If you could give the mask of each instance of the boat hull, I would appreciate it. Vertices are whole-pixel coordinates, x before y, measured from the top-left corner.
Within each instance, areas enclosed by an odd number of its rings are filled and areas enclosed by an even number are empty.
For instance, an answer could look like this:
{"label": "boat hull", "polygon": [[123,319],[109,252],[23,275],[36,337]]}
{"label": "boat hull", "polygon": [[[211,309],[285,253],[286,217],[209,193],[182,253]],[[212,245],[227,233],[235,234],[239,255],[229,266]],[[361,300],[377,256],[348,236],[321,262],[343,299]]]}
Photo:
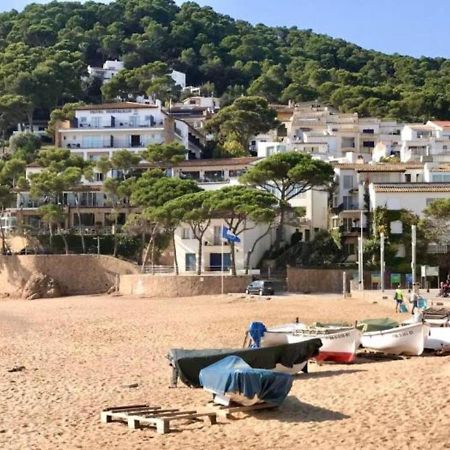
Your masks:
{"label": "boat hull", "polygon": [[425,336],[425,341],[424,345],[426,349],[433,350],[440,350],[447,347],[450,347],[450,327],[429,327],[429,329]]}
{"label": "boat hull", "polygon": [[318,330],[314,331],[301,328],[296,324],[294,324],[290,332],[288,326],[271,329],[265,333],[262,339],[262,345],[267,346],[280,345],[281,342],[287,343],[302,342],[313,338],[317,338],[321,339],[322,343],[319,353],[315,358],[318,361],[331,361],[345,363],[350,363],[354,361],[356,356],[356,352],[360,344],[361,332],[355,328],[347,329],[322,331]]}
{"label": "boat hull", "polygon": [[428,326],[420,323],[397,327],[392,329],[374,332],[363,333],[361,340],[361,345],[366,348],[383,352],[383,353],[397,355],[404,354],[402,355],[418,356],[423,353],[426,334],[428,331]]}

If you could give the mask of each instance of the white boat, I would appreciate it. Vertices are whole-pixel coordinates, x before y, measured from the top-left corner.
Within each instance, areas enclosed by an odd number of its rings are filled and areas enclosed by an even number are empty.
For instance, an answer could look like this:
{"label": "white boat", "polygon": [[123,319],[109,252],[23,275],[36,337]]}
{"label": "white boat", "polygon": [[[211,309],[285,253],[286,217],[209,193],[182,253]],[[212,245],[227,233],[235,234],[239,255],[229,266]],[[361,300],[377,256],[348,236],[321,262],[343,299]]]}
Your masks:
{"label": "white boat", "polygon": [[363,333],[361,340],[361,345],[366,348],[380,351],[384,353],[398,355],[402,354],[406,355],[417,356],[423,354],[425,338],[429,328],[428,326],[422,323],[415,323],[381,331]]}
{"label": "white boat", "polygon": [[440,350],[446,348],[450,348],[450,327],[429,327],[428,332],[425,336],[425,341],[424,345],[426,349],[433,350]]}
{"label": "white boat", "polygon": [[353,327],[309,327],[304,324],[298,323],[293,323],[271,328],[266,331],[261,339],[261,343],[263,347],[273,346],[288,343],[302,342],[314,338],[319,338],[322,342],[322,346],[319,351],[319,355],[314,358],[319,361],[332,361],[348,363],[354,361],[357,350],[360,344],[361,332],[357,329]]}

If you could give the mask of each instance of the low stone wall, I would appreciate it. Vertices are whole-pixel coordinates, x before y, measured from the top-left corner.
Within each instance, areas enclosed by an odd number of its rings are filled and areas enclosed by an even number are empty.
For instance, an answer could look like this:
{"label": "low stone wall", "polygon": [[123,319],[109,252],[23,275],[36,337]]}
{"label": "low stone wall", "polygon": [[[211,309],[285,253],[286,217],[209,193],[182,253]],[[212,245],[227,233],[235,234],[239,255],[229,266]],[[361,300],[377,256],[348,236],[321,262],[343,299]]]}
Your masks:
{"label": "low stone wall", "polygon": [[128,262],[108,256],[100,255],[9,255],[0,257],[0,294],[8,294],[12,296],[19,296],[22,289],[27,281],[33,273],[42,273],[55,279],[61,287],[65,295],[106,293],[115,283],[116,275],[138,273],[138,267]]}
{"label": "low stone wall", "polygon": [[[310,293],[343,293],[343,270],[323,269],[305,269],[288,267],[287,272],[287,284],[289,292]],[[347,292],[350,292],[350,286],[351,272],[347,272]]]}
{"label": "low stone wall", "polygon": [[[131,275],[121,275],[119,289],[120,293],[126,295],[136,295],[153,298],[187,297],[192,296],[217,294],[221,294],[221,277],[213,275],[197,276],[136,274]],[[251,281],[251,276],[224,276],[224,293],[235,293],[244,292],[246,287]]]}

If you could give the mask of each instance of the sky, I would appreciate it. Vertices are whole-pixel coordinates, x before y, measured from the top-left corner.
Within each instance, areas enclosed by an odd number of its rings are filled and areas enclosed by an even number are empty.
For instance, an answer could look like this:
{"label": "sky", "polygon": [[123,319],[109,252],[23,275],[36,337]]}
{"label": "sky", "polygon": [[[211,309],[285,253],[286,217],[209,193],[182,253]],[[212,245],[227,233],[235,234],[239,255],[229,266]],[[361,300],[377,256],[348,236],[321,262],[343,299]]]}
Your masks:
{"label": "sky", "polygon": [[[448,23],[450,15],[450,0],[275,0],[196,0],[199,4],[212,6],[216,11],[254,23],[263,23],[267,25],[294,26],[304,29],[311,29],[316,32],[347,40],[368,49],[373,49],[388,53],[397,53],[415,56],[445,57],[450,58],[450,27]],[[8,10],[14,8],[20,10],[27,4],[32,3],[32,0],[0,0],[0,10]],[[47,0],[37,0],[39,4]],[[175,0],[180,5],[183,0]]]}

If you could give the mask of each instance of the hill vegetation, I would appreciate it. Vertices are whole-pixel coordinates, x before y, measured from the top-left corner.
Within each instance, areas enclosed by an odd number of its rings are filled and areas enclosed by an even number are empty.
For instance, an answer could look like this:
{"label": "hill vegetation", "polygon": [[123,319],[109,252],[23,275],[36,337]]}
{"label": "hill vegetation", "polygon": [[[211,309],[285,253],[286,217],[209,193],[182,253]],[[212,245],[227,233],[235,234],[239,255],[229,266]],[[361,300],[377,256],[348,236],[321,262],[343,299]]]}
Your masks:
{"label": "hill vegetation", "polygon": [[[346,112],[357,112],[364,116],[379,116],[411,121],[433,118],[450,118],[450,61],[442,58],[416,58],[365,50],[353,44],[298,28],[270,27],[261,24],[255,25],[216,13],[213,9],[188,2],[179,7],[171,0],[117,0],[107,4],[98,3],[52,2],[45,5],[32,3],[20,13],[13,11],[0,14],[0,96],[6,96],[8,108],[5,113],[0,110],[0,119],[5,116],[3,128],[10,126],[7,117],[11,110],[21,110],[24,115],[41,114],[46,117],[54,107],[73,101],[99,102],[103,99],[99,80],[83,80],[88,65],[100,66],[107,59],[122,59],[129,72],[134,94],[153,89],[160,94],[164,90],[162,73],[166,67],[186,72],[189,84],[203,86],[204,91],[220,96],[226,105],[242,94],[265,97],[271,102],[306,101],[318,99]],[[103,88],[103,96],[120,91],[121,86]],[[136,82],[143,74],[156,82]],[[170,95],[180,95],[169,85]],[[136,73],[136,69],[143,66],[149,66]]]}

